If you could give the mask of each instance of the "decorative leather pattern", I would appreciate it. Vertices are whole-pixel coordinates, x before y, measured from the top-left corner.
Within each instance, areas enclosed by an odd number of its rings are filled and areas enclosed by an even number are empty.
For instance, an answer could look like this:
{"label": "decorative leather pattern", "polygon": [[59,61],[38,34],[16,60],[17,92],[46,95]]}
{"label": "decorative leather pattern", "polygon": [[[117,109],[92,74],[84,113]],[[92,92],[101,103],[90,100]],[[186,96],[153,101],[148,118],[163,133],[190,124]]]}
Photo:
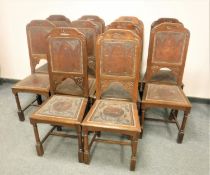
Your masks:
{"label": "decorative leather pattern", "polygon": [[181,103],[185,103],[186,101],[183,95],[178,87],[173,85],[155,84],[150,84],[149,82],[148,86],[146,98],[146,100],[152,100],[173,102]]}
{"label": "decorative leather pattern", "polygon": [[161,63],[178,64],[178,65],[182,64],[182,55],[185,44],[185,38],[186,38],[184,33],[174,32],[158,32],[155,37],[154,46],[154,50],[152,60],[155,63]]}
{"label": "decorative leather pattern", "polygon": [[50,41],[51,43],[51,49],[50,49],[52,65],[52,69],[53,71],[66,72],[71,72],[82,73],[83,71],[82,67],[83,67],[82,63],[83,63],[82,57],[81,44],[80,40],[73,38],[75,39],[58,38],[54,38]]}
{"label": "decorative leather pattern", "polygon": [[[102,44],[101,62],[101,74],[104,75],[123,76],[134,76],[135,72],[135,43],[133,42],[125,41],[127,42],[120,41],[116,42],[110,41],[104,41],[103,46]],[[125,64],[119,64],[122,62],[127,63]]]}
{"label": "decorative leather pattern", "polygon": [[83,102],[83,98],[78,97],[74,97],[66,96],[55,95],[43,106],[37,111],[37,114],[44,115],[62,117],[67,117],[73,119],[77,119]]}
{"label": "decorative leather pattern", "polygon": [[107,100],[101,100],[97,105],[95,108],[95,109],[90,120],[96,122],[107,124],[128,125],[134,125],[133,114],[133,110],[132,103],[119,101]]}

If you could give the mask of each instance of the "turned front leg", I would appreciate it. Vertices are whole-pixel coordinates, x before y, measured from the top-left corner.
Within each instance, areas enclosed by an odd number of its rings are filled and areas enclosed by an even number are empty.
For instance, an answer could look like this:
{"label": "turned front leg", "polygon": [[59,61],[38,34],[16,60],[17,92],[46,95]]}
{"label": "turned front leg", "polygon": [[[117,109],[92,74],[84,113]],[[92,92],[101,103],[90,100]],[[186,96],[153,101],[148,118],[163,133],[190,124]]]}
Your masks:
{"label": "turned front leg", "polygon": [[142,109],[142,114],[140,118],[140,122],[141,128],[140,138],[144,137],[143,136],[144,122],[145,113],[145,109]]}
{"label": "turned front leg", "polygon": [[39,105],[43,104],[42,103],[42,99],[41,95],[37,94],[36,97],[38,106]]}
{"label": "turned front leg", "polygon": [[90,160],[90,156],[89,153],[90,155],[89,150],[88,135],[88,130],[85,130],[84,133],[84,162],[85,164],[89,164]]}
{"label": "turned front leg", "polygon": [[77,126],[77,130],[78,140],[78,159],[81,164],[83,161],[83,148],[82,137],[81,126]]}
{"label": "turned front leg", "polygon": [[18,110],[18,114],[19,118],[20,121],[24,121],[25,119],[23,111],[21,108],[20,102],[19,99],[18,93],[16,93],[14,94],[17,106]]}
{"label": "turned front leg", "polygon": [[182,143],[184,135],[184,129],[185,131],[186,122],[188,117],[188,113],[190,113],[185,111],[184,114],[183,120],[181,126],[179,130],[177,141],[178,143]]}
{"label": "turned front leg", "polygon": [[172,108],[169,116],[169,120],[174,120],[172,119],[177,118],[178,114],[178,110],[173,109]]}
{"label": "turned front leg", "polygon": [[36,142],[36,148],[37,154],[38,156],[42,156],[44,153],[43,147],[41,142],[40,139],[38,131],[37,125],[35,122],[33,125],[34,131]]}
{"label": "turned front leg", "polygon": [[131,146],[132,152],[130,166],[130,170],[133,171],[135,170],[136,162],[137,147],[138,143],[138,139],[135,135],[135,138],[133,135],[131,141]]}

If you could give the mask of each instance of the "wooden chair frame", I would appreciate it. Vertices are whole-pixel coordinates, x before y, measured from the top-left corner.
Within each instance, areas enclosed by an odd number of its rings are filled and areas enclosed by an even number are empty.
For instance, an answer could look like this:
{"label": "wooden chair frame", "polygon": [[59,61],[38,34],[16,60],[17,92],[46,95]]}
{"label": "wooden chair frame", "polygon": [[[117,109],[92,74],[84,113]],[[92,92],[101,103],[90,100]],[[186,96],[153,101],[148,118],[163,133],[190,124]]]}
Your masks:
{"label": "wooden chair frame", "polygon": [[[52,97],[51,98],[58,94],[56,87],[57,85],[67,78],[73,79],[81,87],[83,91],[83,95],[84,99],[78,115],[78,120],[70,120],[64,117],[58,117],[50,116],[52,117],[47,117],[35,112],[31,117],[30,121],[33,126],[36,140],[36,144],[37,154],[41,157],[44,153],[43,147],[42,145],[49,135],[53,135],[66,137],[77,138],[78,140],[78,156],[79,162],[83,162],[83,148],[81,126],[81,122],[83,118],[86,109],[88,93],[88,88],[87,65],[87,61],[86,40],[84,35],[77,30],[73,28],[56,28],[50,33],[49,38],[49,53],[48,51],[49,59],[49,73]],[[53,43],[59,43],[55,41],[61,40],[65,41],[59,41],[63,43],[68,41],[64,39],[74,39],[79,42],[80,42],[82,55],[81,63],[82,68],[79,68],[79,70],[73,72],[73,69],[69,70],[69,65],[64,61],[62,67],[59,67],[57,60],[53,60],[55,55],[54,52]],[[37,126],[38,123],[42,123],[49,124],[53,125],[52,129],[46,134],[42,140],[40,139]],[[76,129],[77,135],[70,135],[63,133],[54,132],[54,128],[55,130],[56,126],[58,131],[62,131],[62,127],[72,127]],[[60,94],[68,97],[70,95]],[[47,102],[40,108],[41,109]],[[65,49],[65,47],[61,49]],[[71,60],[67,60],[67,62],[69,61]],[[55,59],[61,59],[60,58]],[[60,65],[60,60],[59,63]]]}
{"label": "wooden chair frame", "polygon": [[[49,91],[49,80],[46,68],[43,71],[43,67],[37,69],[36,67],[37,65],[42,59],[47,60],[47,36],[48,34],[55,26],[46,20],[32,20],[26,27],[26,28],[28,43],[29,56],[30,60],[31,75],[22,80],[12,87],[12,91],[15,97],[18,110],[19,121],[25,121],[24,112],[28,107],[30,107],[36,100],[39,105],[43,102],[42,101],[41,95],[46,96],[44,97],[48,98],[50,94]],[[29,93],[33,93],[37,94],[37,95],[36,99],[26,106],[27,107],[22,108],[20,102],[18,93],[21,93],[19,92]],[[40,81],[40,84],[35,83]],[[44,67],[48,66],[44,65]],[[47,84],[45,83],[48,82]]]}
{"label": "wooden chair frame", "polygon": [[[136,104],[137,100],[138,86],[139,74],[141,49],[140,40],[139,36],[132,32],[128,30],[116,29],[110,29],[104,33],[98,38],[96,46],[96,100],[93,106],[85,118],[82,124],[82,128],[84,133],[84,162],[89,165],[90,159],[90,150],[92,145],[94,141],[99,142],[114,144],[131,145],[132,151],[131,161],[130,166],[130,170],[135,170],[136,158],[138,139],[140,131],[140,125],[138,117],[137,107]],[[102,94],[105,88],[111,83],[116,81],[121,83],[125,89],[131,93],[131,98],[130,100],[134,106],[134,119],[136,124],[136,128],[131,129],[131,128],[124,126],[109,127],[109,125],[103,124],[105,126],[101,127],[96,124],[92,123],[88,123],[89,120],[95,108],[104,98]],[[111,74],[107,72],[102,70],[103,60],[101,57],[102,51],[102,46],[105,41],[110,42],[125,42],[134,44],[135,51],[134,58],[133,68],[133,72],[127,75],[118,76],[120,75]],[[102,131],[128,135],[131,139],[131,144],[128,142],[99,139],[96,136],[100,137],[101,130]],[[89,130],[95,132],[95,133],[89,144],[88,134]],[[125,103],[126,100],[127,99],[118,99]],[[110,102],[116,98],[111,99],[110,97]]]}
{"label": "wooden chair frame", "polygon": [[[182,82],[187,52],[189,41],[190,34],[188,30],[184,28],[182,24],[175,22],[173,23],[163,22],[158,24],[152,28],[150,36],[150,41],[148,58],[147,63],[147,68],[145,76],[146,88],[143,93],[142,108],[141,126],[143,132],[144,119],[168,122],[171,122],[176,124],[178,128],[179,132],[177,141],[182,144],[184,134],[184,130],[187,118],[188,115],[191,109],[191,105],[189,101],[185,96],[182,90],[183,86]],[[167,104],[159,102],[159,103],[155,100],[147,100],[146,94],[150,93],[148,86],[153,86],[149,83],[164,84],[169,85],[168,88],[172,88],[174,85],[179,87],[179,91],[185,99],[185,105],[179,105],[176,103]],[[169,120],[164,120],[149,118],[144,118],[145,110],[152,107],[158,107],[162,108],[164,107],[173,109],[170,114]],[[175,84],[170,84],[172,83],[166,81],[160,82],[155,82],[151,80],[153,75],[157,73],[162,68],[169,68],[172,72],[175,78]],[[175,56],[172,61],[172,57],[167,55],[162,54],[161,50],[156,51],[156,47],[160,49],[167,47],[171,47],[171,50],[173,50],[173,55],[168,50],[167,54]],[[181,125],[178,123],[177,118],[178,110],[184,110],[184,117]],[[172,40],[169,36],[176,38],[176,40]],[[176,46],[172,45],[172,42],[176,42]],[[165,42],[163,39],[165,36]],[[161,44],[163,46],[157,46]]]}

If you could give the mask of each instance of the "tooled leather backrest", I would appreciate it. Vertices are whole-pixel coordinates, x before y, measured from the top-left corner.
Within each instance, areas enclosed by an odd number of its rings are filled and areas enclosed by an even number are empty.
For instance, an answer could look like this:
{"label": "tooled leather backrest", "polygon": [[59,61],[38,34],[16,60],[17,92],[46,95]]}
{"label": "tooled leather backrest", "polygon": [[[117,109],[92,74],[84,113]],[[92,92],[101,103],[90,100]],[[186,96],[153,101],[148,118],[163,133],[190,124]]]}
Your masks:
{"label": "tooled leather backrest", "polygon": [[81,95],[87,97],[88,95],[88,89],[87,66],[87,61],[86,40],[84,35],[74,28],[55,28],[49,35],[49,70],[51,90],[52,94],[60,94]]}
{"label": "tooled leather backrest", "polygon": [[47,39],[48,35],[52,30],[56,26],[46,20],[32,20],[26,27],[27,37],[28,41],[29,55],[30,59],[31,73],[35,73],[35,69],[37,64],[38,64],[41,59],[46,59],[47,61],[48,44]]}
{"label": "tooled leather backrest", "polygon": [[85,15],[81,17],[78,19],[83,20],[88,20],[96,22],[99,24],[100,24],[101,28],[101,33],[103,33],[105,29],[105,24],[104,20],[99,17],[100,16],[90,15]]}
{"label": "tooled leather backrest", "polygon": [[71,26],[71,22],[68,18],[63,15],[51,15],[46,19],[48,20],[52,23],[57,27],[70,27]]}
{"label": "tooled leather backrest", "polygon": [[133,32],[128,30],[118,29],[111,29],[106,31],[98,38],[96,46],[96,83],[97,87],[96,90],[96,95],[97,99],[104,98],[115,98],[126,99],[135,102],[137,101],[138,82],[139,78],[140,60],[140,56],[142,51],[140,42],[141,38]]}
{"label": "tooled leather backrest", "polygon": [[181,85],[182,81],[185,64],[190,34],[188,30],[178,23],[161,23],[153,28],[151,31],[150,36],[149,52],[148,54],[147,67],[146,74],[145,78],[146,82],[151,81],[151,79],[163,69],[169,69],[174,77],[175,77],[176,84]]}

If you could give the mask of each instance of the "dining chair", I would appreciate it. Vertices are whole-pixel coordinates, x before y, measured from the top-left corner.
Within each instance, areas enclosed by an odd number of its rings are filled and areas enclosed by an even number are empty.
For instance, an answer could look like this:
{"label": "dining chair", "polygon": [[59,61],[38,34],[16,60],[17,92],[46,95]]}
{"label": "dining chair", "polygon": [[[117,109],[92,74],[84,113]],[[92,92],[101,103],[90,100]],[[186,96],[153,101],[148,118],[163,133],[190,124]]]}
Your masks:
{"label": "dining chair", "polygon": [[[83,34],[77,30],[73,28],[55,28],[49,35],[48,39],[49,45],[49,49],[48,53],[49,57],[49,68],[50,88],[52,96],[36,111],[31,115],[30,120],[31,124],[33,125],[36,142],[36,148],[38,157],[44,154],[43,144],[47,138],[51,135],[67,137],[74,138],[78,138],[78,158],[79,162],[83,162],[83,145],[81,129],[81,124],[86,108],[88,100],[88,86],[87,63],[87,59],[86,40]],[[41,141],[40,138],[37,125],[41,123],[44,124],[48,124],[52,125],[52,129],[45,135]],[[76,132],[76,135],[70,135],[62,131],[62,127],[75,128]],[[58,131],[54,131],[56,127]],[[69,84],[65,87],[64,84]]]}
{"label": "dining chair", "polygon": [[[148,52],[147,68],[145,76],[145,88],[143,92],[142,105],[141,127],[143,135],[144,119],[150,120],[161,121],[172,123],[175,123],[179,131],[177,141],[178,143],[182,143],[184,135],[184,131],[187,119],[191,109],[191,105],[188,99],[185,95],[182,89],[182,83],[185,64],[190,34],[188,30],[178,23],[162,23],[152,28],[150,35],[149,54]],[[164,120],[153,118],[144,117],[145,115],[145,111],[150,108],[156,108],[154,107],[163,108],[167,108],[172,109],[169,119]],[[158,73],[163,70],[169,71],[172,76],[172,79],[165,79],[162,81],[154,79],[160,74]],[[184,112],[184,116],[181,124],[178,122],[177,117],[178,110],[182,110]]]}
{"label": "dining chair", "polygon": [[[82,127],[84,135],[84,163],[89,164],[90,162],[90,150],[94,141],[97,142],[125,145],[130,145],[132,150],[130,166],[130,170],[135,170],[138,139],[140,132],[141,132],[137,107],[136,103],[138,96],[138,86],[140,62],[141,48],[140,42],[141,38],[132,31],[120,29],[111,29],[106,31],[98,37],[96,45],[96,100],[82,123]],[[116,133],[128,136],[130,142],[102,139],[98,138],[101,132],[105,132]],[[94,135],[89,143],[88,132],[94,132]]]}
{"label": "dining chair", "polygon": [[[38,67],[39,65],[40,60],[45,60],[47,63],[47,49],[48,51],[47,37],[49,33],[55,27],[53,24],[46,20],[32,20],[26,27],[28,43],[29,55],[30,61],[31,75],[30,75],[25,78],[21,80],[12,87],[12,91],[15,97],[18,110],[18,114],[20,122],[25,120],[24,111],[29,107],[30,107],[36,100],[39,105],[43,102],[42,101],[41,95],[46,96],[44,97],[48,98],[50,94],[49,87],[50,89],[47,64],[42,65],[44,66]],[[21,105],[19,98],[19,93],[28,93],[37,94],[37,95],[36,99],[31,102],[32,103],[26,105],[26,107],[22,108]]]}

